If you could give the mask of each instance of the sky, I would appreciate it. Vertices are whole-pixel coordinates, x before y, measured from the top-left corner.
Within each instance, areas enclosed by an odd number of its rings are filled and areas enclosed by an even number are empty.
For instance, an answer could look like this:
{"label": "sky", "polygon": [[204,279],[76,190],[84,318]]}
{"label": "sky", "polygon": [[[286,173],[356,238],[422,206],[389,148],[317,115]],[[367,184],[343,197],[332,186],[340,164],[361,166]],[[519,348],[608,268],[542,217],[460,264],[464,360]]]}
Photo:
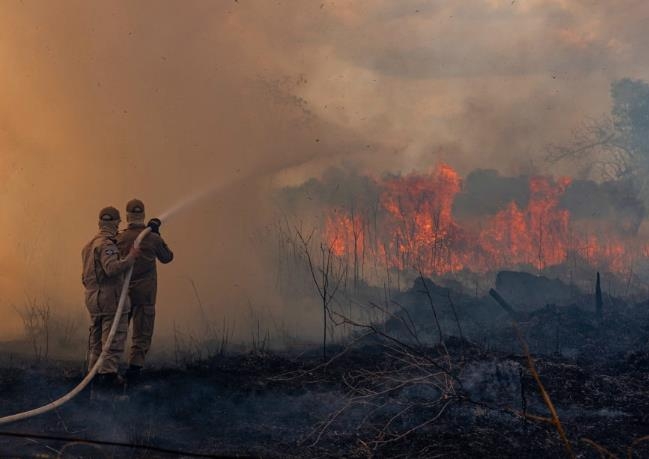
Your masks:
{"label": "sky", "polygon": [[8,336],[21,332],[16,310],[28,296],[49,300],[59,313],[84,314],[80,276],[80,249],[95,234],[97,211],[108,204],[122,209],[130,198],[144,199],[151,217],[200,190],[212,188],[216,191],[167,222],[161,232],[178,255],[175,262],[160,269],[159,307],[162,327],[198,314],[191,280],[196,284],[203,304],[214,318],[236,316],[251,308],[270,308],[280,316],[294,315],[294,308],[272,294],[273,277],[262,256],[274,210],[269,195],[278,186],[299,183],[335,165],[372,173],[425,171],[444,160],[464,174],[476,168],[496,168],[504,174],[532,172],[567,172],[544,162],[546,144],[565,142],[583,122],[606,114],[610,108],[610,83],[624,77],[649,80],[649,61],[646,54],[648,3],[640,0],[602,1],[593,0],[349,1],[113,1],[109,2],[6,0],[0,3],[0,237],[1,332]]}

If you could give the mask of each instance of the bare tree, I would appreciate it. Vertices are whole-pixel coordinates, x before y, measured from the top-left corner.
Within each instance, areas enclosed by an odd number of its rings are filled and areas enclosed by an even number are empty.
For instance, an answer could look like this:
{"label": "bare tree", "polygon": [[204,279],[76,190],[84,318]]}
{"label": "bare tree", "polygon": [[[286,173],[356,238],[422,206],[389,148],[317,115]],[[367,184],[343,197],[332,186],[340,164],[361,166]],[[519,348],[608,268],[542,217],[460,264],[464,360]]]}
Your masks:
{"label": "bare tree", "polygon": [[32,346],[34,357],[38,360],[47,360],[49,353],[50,325],[50,304],[48,300],[40,302],[32,297],[27,297],[27,304],[21,308],[14,308],[20,316],[23,322],[25,334]]}
{"label": "bare tree", "polygon": [[323,317],[323,357],[326,361],[327,327],[327,318],[330,313],[329,307],[336,295],[341,285],[341,283],[347,274],[347,265],[334,254],[332,246],[326,243],[321,242],[319,245],[319,259],[314,261],[311,251],[311,241],[314,233],[314,229],[306,238],[298,228],[296,228],[296,233],[301,243],[304,255],[306,259],[309,271],[317,291],[322,303]]}
{"label": "bare tree", "polygon": [[553,144],[547,147],[547,158],[550,162],[573,161],[584,165],[586,173],[594,173],[606,180],[622,179],[630,176],[633,172],[633,167],[638,158],[638,154],[631,149],[624,133],[618,130],[614,121],[611,117],[605,117],[601,119],[590,120],[582,124],[582,126],[574,131],[572,140],[566,144],[560,145]]}
{"label": "bare tree", "polygon": [[[365,443],[370,457],[381,447],[400,440],[436,422],[452,404],[468,400],[459,377],[464,365],[453,360],[444,346],[425,347],[419,338],[417,328],[406,309],[395,303],[399,309],[396,313],[375,303],[370,303],[371,308],[381,310],[385,316],[402,324],[405,335],[398,337],[386,330],[380,322],[369,322],[357,321],[337,312],[332,312],[333,320],[353,326],[359,333],[349,346],[329,360],[308,372],[312,375],[316,370],[323,369],[369,337],[380,344],[391,364],[384,368],[353,370],[342,378],[347,390],[341,407],[334,411],[305,438],[310,441],[312,446],[317,444],[325,433],[338,419],[360,407],[368,407],[368,412],[360,418],[357,429],[367,429],[373,436]],[[301,370],[288,378],[302,376],[307,372]],[[426,393],[426,397],[411,396],[413,392]]]}
{"label": "bare tree", "polygon": [[613,82],[611,86],[612,109],[610,114],[599,119],[589,120],[573,133],[573,140],[565,145],[550,145],[547,158],[552,162],[569,160],[578,162],[586,168],[583,172],[598,173],[606,180],[627,180],[635,186],[637,194],[646,204],[649,200],[649,84],[643,81],[624,78]]}

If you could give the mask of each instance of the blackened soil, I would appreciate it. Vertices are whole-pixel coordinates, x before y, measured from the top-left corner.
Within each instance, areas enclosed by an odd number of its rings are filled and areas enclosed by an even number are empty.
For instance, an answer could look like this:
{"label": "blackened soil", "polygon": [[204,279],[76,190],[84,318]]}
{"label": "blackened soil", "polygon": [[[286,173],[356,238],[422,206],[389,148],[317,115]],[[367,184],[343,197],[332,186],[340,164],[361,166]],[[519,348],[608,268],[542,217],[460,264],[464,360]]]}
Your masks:
{"label": "blackened soil", "polygon": [[[476,348],[448,342],[462,386],[440,414],[439,406],[429,407],[426,400],[435,398],[434,390],[420,384],[406,385],[382,398],[344,409],[351,396],[350,381],[360,381],[358,374],[391,374],[398,368],[392,354],[377,344],[350,350],[323,366],[318,352],[305,356],[244,354],[220,356],[182,369],[153,369],[143,374],[138,384],[126,390],[126,397],[105,396],[91,401],[89,390],[57,411],[26,421],[0,427],[0,431],[34,433],[150,445],[218,456],[249,457],[469,457],[553,458],[566,456],[564,446],[552,424],[524,418],[523,413],[544,417],[550,416],[523,356],[486,353]],[[577,457],[602,457],[589,440],[618,457],[625,457],[632,442],[649,434],[649,355],[640,352],[613,359],[583,362],[544,356],[535,357],[535,366],[555,406]],[[0,368],[0,415],[33,408],[62,395],[81,379],[78,365],[52,364],[43,367]],[[108,446],[92,446],[61,441],[6,437],[0,435],[0,457],[105,457],[128,458],[175,457],[157,452]],[[383,429],[399,408],[411,403],[413,408],[387,429]],[[636,443],[632,457],[649,457],[649,441]],[[341,413],[332,421],[331,414]],[[325,420],[332,422],[323,429]]]}

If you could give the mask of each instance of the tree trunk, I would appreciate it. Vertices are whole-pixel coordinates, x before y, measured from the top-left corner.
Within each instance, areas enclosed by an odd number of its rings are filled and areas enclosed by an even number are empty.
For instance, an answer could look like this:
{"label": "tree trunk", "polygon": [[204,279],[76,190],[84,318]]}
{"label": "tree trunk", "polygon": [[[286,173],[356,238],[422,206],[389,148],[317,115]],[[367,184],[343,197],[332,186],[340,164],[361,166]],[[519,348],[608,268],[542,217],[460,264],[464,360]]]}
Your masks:
{"label": "tree trunk", "polygon": [[327,322],[326,305],[323,305],[323,360],[326,361],[326,348],[327,328]]}

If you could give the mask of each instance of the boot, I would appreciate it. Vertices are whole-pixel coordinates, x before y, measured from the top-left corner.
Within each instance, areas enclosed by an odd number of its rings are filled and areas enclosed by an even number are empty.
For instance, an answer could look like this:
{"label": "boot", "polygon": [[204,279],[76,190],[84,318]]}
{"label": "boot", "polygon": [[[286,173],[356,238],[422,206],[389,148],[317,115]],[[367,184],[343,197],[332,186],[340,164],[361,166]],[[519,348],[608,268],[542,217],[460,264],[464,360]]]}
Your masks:
{"label": "boot", "polygon": [[127,387],[132,387],[136,385],[140,377],[142,367],[137,365],[131,365],[126,369],[125,375],[126,383]]}

